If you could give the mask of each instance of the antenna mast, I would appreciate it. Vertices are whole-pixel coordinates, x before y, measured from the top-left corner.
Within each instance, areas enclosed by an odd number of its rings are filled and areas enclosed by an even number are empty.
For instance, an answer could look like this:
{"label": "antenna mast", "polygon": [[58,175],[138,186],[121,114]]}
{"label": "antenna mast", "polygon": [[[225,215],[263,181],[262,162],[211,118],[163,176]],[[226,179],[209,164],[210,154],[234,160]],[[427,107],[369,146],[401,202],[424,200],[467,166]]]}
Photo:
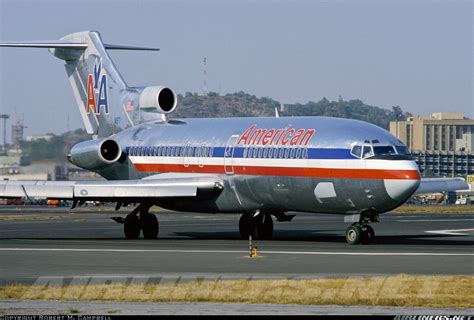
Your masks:
{"label": "antenna mast", "polygon": [[207,59],[208,58],[204,57],[203,62],[203,95],[207,95],[208,91],[207,90]]}

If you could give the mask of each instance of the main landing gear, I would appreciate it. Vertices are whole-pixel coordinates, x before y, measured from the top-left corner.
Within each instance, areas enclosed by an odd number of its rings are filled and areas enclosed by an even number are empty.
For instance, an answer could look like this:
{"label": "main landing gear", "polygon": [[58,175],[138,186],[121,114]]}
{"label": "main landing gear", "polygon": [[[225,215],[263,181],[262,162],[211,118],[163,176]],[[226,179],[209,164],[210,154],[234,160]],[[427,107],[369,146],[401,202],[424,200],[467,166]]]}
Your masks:
{"label": "main landing gear", "polygon": [[375,238],[375,232],[373,228],[368,223],[374,222],[378,222],[378,215],[374,214],[364,214],[366,215],[359,214],[355,214],[357,215],[346,216],[345,219],[346,222],[351,222],[355,220],[360,222],[356,222],[347,228],[345,235],[347,243],[352,245],[357,244],[368,244],[372,242]]}
{"label": "main landing gear", "polygon": [[149,213],[150,206],[140,205],[131,213],[125,218],[124,223],[124,234],[127,239],[138,239],[142,230],[143,234],[144,239],[156,239],[158,235],[159,231],[159,224],[156,215]]}
{"label": "main landing gear", "polygon": [[259,239],[264,240],[271,240],[273,236],[273,222],[272,218],[270,214],[264,214],[258,211],[255,214],[245,213],[241,215],[239,223],[239,230],[241,239],[248,239],[250,235],[254,238],[258,237]]}

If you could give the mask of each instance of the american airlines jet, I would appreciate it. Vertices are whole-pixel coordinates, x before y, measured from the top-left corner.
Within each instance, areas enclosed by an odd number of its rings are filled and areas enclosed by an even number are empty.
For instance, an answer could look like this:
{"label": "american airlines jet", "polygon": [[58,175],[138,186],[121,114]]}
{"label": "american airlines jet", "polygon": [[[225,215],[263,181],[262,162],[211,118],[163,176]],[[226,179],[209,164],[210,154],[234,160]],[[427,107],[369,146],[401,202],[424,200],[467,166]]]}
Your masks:
{"label": "american airlines jet", "polygon": [[170,88],[162,86],[129,87],[112,62],[106,50],[155,50],[159,49],[105,44],[97,31],[86,31],[68,35],[57,41],[11,42],[0,42],[1,47],[23,47],[48,48],[53,55],[63,61],[86,131],[93,136],[91,140],[75,144],[67,157],[72,164],[95,172],[107,179],[98,181],[0,181],[0,197],[68,199],[73,201],[73,207],[90,200],[110,201],[116,203],[116,209],[133,204],[139,204],[123,221],[125,238],[136,239],[142,233],[144,238],[151,239],[158,237],[159,224],[155,215],[148,212],[151,206],[158,206],[177,211],[219,213],[241,213],[239,228],[241,237],[257,236],[261,239],[272,239],[274,221],[290,221],[293,217],[289,212],[306,212],[339,214],[348,225],[345,238],[349,244],[370,243],[376,237],[370,223],[378,221],[379,214],[392,210],[405,202],[416,192],[445,191],[468,188],[462,178],[422,179],[415,162],[404,144],[384,129],[362,121],[325,117],[226,118],[212,119],[172,119],[168,117],[177,107],[177,97]]}

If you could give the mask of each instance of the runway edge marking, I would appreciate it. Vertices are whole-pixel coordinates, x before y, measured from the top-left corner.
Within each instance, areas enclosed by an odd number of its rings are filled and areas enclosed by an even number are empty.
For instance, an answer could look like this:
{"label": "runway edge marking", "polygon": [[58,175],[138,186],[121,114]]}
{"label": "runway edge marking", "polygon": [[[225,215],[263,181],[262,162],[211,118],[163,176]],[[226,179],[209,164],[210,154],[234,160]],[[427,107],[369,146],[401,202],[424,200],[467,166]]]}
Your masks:
{"label": "runway edge marking", "polygon": [[[242,250],[175,250],[153,249],[105,249],[91,248],[87,249],[77,248],[0,248],[0,251],[39,251],[62,252],[119,252],[142,253],[233,253],[246,254],[249,252]],[[266,254],[279,254],[302,255],[329,255],[368,256],[474,256],[474,253],[462,253],[416,252],[346,252],[310,251],[268,251],[262,250],[261,253]]]}

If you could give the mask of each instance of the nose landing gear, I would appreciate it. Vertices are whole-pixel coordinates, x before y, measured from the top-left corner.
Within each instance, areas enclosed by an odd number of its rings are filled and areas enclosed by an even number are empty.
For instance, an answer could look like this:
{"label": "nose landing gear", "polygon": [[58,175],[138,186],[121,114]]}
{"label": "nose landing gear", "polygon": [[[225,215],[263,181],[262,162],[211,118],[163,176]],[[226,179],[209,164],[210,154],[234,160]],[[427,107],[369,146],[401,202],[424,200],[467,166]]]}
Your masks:
{"label": "nose landing gear", "polygon": [[355,215],[346,216],[344,220],[347,222],[360,221],[353,224],[347,228],[345,235],[347,243],[352,245],[357,244],[368,244],[372,242],[375,238],[375,232],[373,228],[368,223],[374,222],[378,222],[378,214],[357,214]]}
{"label": "nose landing gear", "polygon": [[360,244],[358,243],[366,244],[370,243],[374,240],[375,236],[375,234],[374,230],[370,225],[366,224],[361,225],[357,224],[354,224],[347,228],[345,236],[346,236],[346,242],[349,244]]}

